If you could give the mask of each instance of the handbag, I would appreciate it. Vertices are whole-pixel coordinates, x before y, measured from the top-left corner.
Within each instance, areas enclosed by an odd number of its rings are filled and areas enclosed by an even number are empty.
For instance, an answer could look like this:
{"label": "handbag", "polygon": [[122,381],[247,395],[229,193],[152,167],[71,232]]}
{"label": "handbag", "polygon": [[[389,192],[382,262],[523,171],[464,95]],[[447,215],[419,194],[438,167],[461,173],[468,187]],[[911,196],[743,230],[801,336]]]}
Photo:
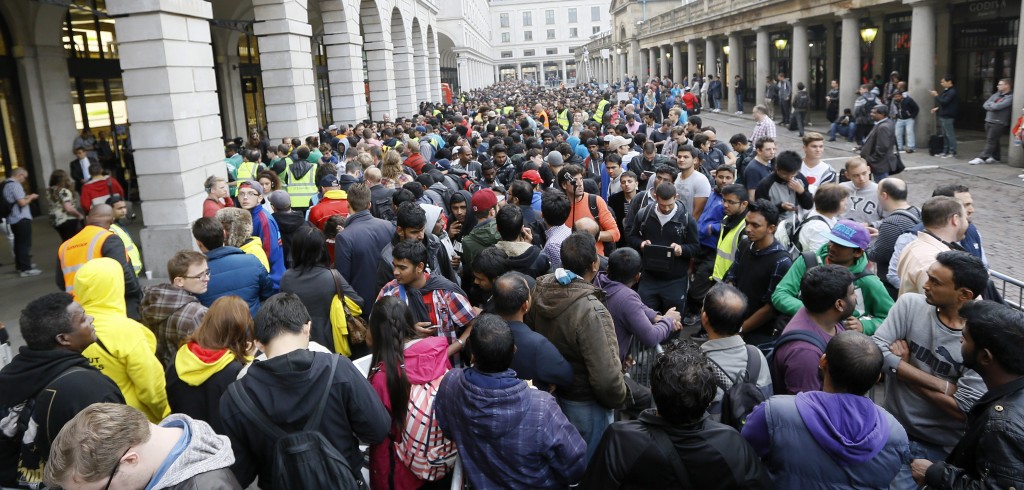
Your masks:
{"label": "handbag", "polygon": [[350,298],[344,295],[341,284],[341,275],[336,269],[330,269],[335,285],[335,294],[332,299],[330,311],[330,320],[333,334],[334,352],[350,357],[352,344],[362,344],[366,342],[368,329],[365,322],[361,316],[362,311],[359,305]]}

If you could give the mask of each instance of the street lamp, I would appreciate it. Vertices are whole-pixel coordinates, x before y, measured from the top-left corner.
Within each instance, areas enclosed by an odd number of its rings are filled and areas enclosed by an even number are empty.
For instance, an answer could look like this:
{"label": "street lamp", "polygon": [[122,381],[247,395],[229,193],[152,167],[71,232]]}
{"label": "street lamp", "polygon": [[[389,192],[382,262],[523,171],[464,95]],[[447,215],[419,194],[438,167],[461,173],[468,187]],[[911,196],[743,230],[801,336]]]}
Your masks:
{"label": "street lamp", "polygon": [[728,45],[724,45],[722,48],[724,54],[727,56],[730,54],[730,46]]}
{"label": "street lamp", "polygon": [[866,43],[870,45],[875,39],[877,35],[878,31],[878,27],[867,26],[860,29],[860,36],[862,40]]}
{"label": "street lamp", "polygon": [[667,51],[665,55],[667,59],[671,60],[672,56],[672,53]]}
{"label": "street lamp", "polygon": [[774,42],[774,46],[780,51],[784,51],[788,45],[788,41],[786,39],[782,38],[778,39]]}

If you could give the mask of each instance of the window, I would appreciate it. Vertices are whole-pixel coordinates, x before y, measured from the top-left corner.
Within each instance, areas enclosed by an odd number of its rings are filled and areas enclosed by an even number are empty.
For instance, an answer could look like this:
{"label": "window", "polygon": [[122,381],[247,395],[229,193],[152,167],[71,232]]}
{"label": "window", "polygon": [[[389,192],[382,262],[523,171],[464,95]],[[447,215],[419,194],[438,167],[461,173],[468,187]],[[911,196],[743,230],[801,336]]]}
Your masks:
{"label": "window", "polygon": [[569,37],[572,38],[578,38],[578,28],[573,27],[569,29]]}
{"label": "window", "polygon": [[508,13],[501,13],[500,16],[500,27],[505,28],[506,28],[510,27],[510,17]]}
{"label": "window", "polygon": [[528,42],[533,41],[532,31],[525,31],[524,34],[524,41]]}
{"label": "window", "polygon": [[513,56],[513,52],[511,51],[502,51],[501,54],[501,58],[512,58]]}
{"label": "window", "polygon": [[577,9],[575,8],[569,8],[568,11],[568,22],[571,23],[576,23],[577,21]]}
{"label": "window", "polygon": [[524,50],[523,55],[525,57],[531,57],[535,55],[535,50],[531,49],[527,49],[529,50]]}
{"label": "window", "polygon": [[600,32],[601,28],[600,26],[593,26],[592,29],[592,34],[596,34]]}
{"label": "window", "polygon": [[504,43],[510,43],[510,33],[506,32],[502,32],[504,33],[501,33],[501,42]]}
{"label": "window", "polygon": [[546,51],[546,55],[557,55],[558,53],[558,48],[547,48]]}
{"label": "window", "polygon": [[532,12],[526,11],[528,12],[523,12],[523,26],[526,27],[532,26]]}
{"label": "window", "polygon": [[548,25],[554,25],[555,23],[555,11],[553,10],[546,10],[545,13],[545,24]]}
{"label": "window", "polygon": [[575,49],[577,48],[568,48],[568,53],[571,54],[575,54]]}
{"label": "window", "polygon": [[551,40],[555,39],[555,32],[557,32],[553,29],[548,29],[546,32],[546,39]]}
{"label": "window", "polygon": [[592,21],[600,21],[601,19],[601,8],[598,6],[593,6],[595,7],[591,7],[591,13]]}

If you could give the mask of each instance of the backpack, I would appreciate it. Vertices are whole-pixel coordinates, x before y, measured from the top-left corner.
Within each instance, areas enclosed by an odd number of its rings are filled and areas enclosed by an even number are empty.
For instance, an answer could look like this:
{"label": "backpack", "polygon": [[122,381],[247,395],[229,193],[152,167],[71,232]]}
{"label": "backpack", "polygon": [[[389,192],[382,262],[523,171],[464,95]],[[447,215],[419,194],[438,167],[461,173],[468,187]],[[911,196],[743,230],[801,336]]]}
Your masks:
{"label": "backpack", "polygon": [[[720,380],[718,384],[724,391],[720,406],[721,410],[720,422],[741,431],[748,416],[756,406],[763,402],[766,398],[764,394],[756,384],[760,374],[761,363],[758,355],[759,351],[755,346],[746,345],[747,360],[745,369],[737,375],[732,385],[727,388]],[[722,377],[727,377],[725,371],[712,359],[708,358]]]}
{"label": "backpack", "polygon": [[[599,207],[597,203],[597,195],[593,194],[588,194],[588,204],[590,212],[594,220],[599,222]],[[604,256],[608,256],[617,248],[615,242],[604,242]],[[615,219],[615,213],[611,208],[606,206],[613,219]]]}
{"label": "backpack", "polygon": [[10,216],[13,211],[15,203],[11,201],[8,201],[4,193],[9,184],[17,184],[17,182],[13,180],[6,180],[0,188],[0,219],[5,219]]}
{"label": "backpack", "polygon": [[898,214],[907,218],[911,220],[915,226],[916,225],[919,224],[921,220],[916,216],[912,213],[904,209],[900,209],[892,212],[890,216]]}
{"label": "backpack", "polygon": [[810,98],[808,93],[805,89],[800,91],[798,91],[794,98],[793,104],[793,108],[800,110],[805,110],[809,108],[810,104]]}
{"label": "backpack", "polygon": [[249,427],[255,426],[274,441],[271,475],[273,488],[332,488],[350,490],[362,488],[347,460],[327,438],[318,430],[330,395],[339,356],[332,355],[331,366],[323,394],[315,410],[301,430],[287,433],[270,420],[255,404],[239,382],[232,383],[228,390],[232,399],[239,408]]}
{"label": "backpack", "polygon": [[787,343],[795,341],[803,341],[813,345],[823,353],[825,353],[826,345],[819,337],[808,331],[797,330],[784,333],[774,340],[774,341],[759,345],[758,347],[766,357],[770,368],[774,365],[774,355],[781,346]]}
{"label": "backpack", "polygon": [[[815,220],[825,222],[827,225],[827,220],[823,217],[819,215],[805,217],[799,224],[787,227],[789,242],[788,249],[792,258],[795,258],[803,252],[805,252],[800,244],[799,239],[800,234],[804,226],[811,221]],[[815,251],[807,251],[810,252],[817,252]]]}
{"label": "backpack", "polygon": [[444,436],[439,426],[434,409],[434,403],[443,375],[426,383],[411,385],[407,413],[400,441],[394,441],[396,457],[419,479],[429,481],[437,481],[443,479],[453,468],[457,453],[455,444]]}

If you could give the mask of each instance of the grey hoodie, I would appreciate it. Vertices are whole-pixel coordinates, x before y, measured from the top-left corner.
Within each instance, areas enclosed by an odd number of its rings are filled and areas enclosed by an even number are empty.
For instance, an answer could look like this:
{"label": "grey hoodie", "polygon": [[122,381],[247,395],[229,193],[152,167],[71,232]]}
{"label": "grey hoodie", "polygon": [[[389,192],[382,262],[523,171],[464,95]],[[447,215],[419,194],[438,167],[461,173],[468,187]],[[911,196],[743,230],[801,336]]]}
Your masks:
{"label": "grey hoodie", "polygon": [[[150,488],[157,489],[171,488],[242,489],[229,468],[234,462],[234,457],[228,437],[216,434],[207,423],[181,414],[171,414],[160,423],[160,427],[178,427],[184,430],[183,439],[186,447],[175,457],[174,452],[168,457],[174,459],[162,474],[155,475],[156,483],[151,483]],[[202,482],[194,481],[195,485],[180,485],[191,480],[202,480]]]}

